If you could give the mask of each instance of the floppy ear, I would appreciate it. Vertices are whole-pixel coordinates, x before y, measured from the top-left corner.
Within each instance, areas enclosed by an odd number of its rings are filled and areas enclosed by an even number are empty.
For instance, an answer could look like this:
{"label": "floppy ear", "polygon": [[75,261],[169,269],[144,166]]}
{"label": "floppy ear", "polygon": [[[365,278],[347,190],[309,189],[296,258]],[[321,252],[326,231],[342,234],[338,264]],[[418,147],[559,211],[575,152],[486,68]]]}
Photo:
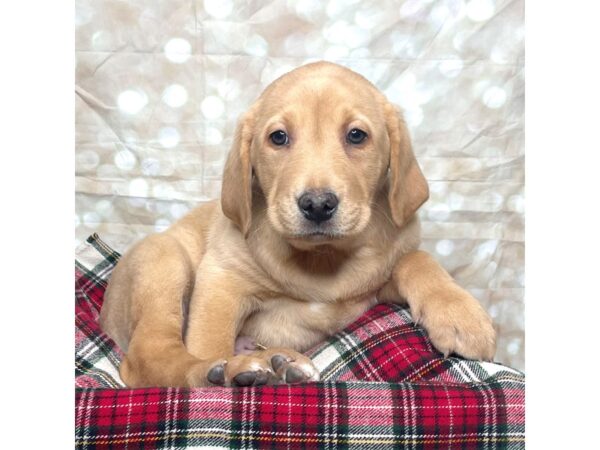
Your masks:
{"label": "floppy ear", "polygon": [[236,128],[233,144],[228,155],[223,174],[221,197],[221,205],[223,213],[238,226],[245,238],[250,228],[252,200],[252,168],[250,160],[250,148],[252,137],[251,113],[247,112],[240,120]]}
{"label": "floppy ear", "polygon": [[387,127],[390,140],[390,161],[389,165],[390,175],[390,181],[388,199],[394,223],[400,228],[406,221],[412,217],[417,210],[429,197],[429,190],[427,182],[417,162],[413,152],[409,133],[401,113],[391,104],[386,104],[386,115]]}

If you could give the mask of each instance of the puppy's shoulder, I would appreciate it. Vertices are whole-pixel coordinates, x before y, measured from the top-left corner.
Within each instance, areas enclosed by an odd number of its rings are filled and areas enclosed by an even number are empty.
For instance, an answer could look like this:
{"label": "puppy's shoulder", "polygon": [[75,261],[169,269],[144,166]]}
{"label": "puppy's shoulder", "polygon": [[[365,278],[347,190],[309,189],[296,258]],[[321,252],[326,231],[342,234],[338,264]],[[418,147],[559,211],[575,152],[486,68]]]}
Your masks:
{"label": "puppy's shoulder", "polygon": [[398,230],[393,243],[394,248],[399,252],[399,257],[405,254],[418,249],[421,244],[421,226],[419,218],[415,213],[412,219],[405,224],[400,230]]}

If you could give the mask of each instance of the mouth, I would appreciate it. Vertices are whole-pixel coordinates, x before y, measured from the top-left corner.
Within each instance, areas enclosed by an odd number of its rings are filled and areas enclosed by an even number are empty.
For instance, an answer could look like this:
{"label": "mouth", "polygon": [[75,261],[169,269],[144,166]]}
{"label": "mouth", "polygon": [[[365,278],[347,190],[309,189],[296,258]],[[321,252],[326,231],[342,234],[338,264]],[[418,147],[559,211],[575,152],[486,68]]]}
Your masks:
{"label": "mouth", "polygon": [[312,242],[329,241],[339,239],[343,239],[344,235],[340,233],[331,232],[323,231],[312,231],[308,232],[299,233],[288,236],[288,239],[295,240],[314,241]]}

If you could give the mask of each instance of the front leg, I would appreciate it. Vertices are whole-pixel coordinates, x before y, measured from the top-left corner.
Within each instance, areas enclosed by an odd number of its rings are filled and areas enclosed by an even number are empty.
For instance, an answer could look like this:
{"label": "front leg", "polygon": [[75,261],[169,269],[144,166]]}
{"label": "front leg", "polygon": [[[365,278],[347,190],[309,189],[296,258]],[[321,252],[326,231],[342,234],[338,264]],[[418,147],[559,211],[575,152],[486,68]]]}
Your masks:
{"label": "front leg", "polygon": [[496,334],[491,319],[476,299],[469,293],[458,285],[451,277],[427,252],[416,251],[403,256],[397,263],[394,269],[392,279],[399,293],[409,304],[414,321],[425,328],[433,345],[446,356],[453,352],[469,359],[484,360],[492,360],[495,353]]}
{"label": "front leg", "polygon": [[255,286],[232,272],[215,270],[216,261],[212,261],[212,267],[203,272],[197,277],[195,289],[191,300],[188,323],[185,338],[185,345],[189,352],[197,358],[211,363],[195,374],[190,380],[192,385],[202,386],[209,384],[228,386],[253,386],[286,383],[292,384],[307,381],[315,381],[319,379],[319,373],[309,358],[291,349],[273,348],[259,350],[244,354],[235,354],[236,338],[248,316],[261,308],[261,301],[252,296]]}

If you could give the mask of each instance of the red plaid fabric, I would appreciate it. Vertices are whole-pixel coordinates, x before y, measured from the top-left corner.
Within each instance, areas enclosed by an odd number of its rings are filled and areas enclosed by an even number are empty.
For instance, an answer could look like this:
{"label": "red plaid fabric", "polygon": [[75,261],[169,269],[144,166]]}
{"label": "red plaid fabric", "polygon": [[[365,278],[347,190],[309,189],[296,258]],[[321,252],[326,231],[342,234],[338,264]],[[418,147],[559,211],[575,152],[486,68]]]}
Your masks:
{"label": "red plaid fabric", "polygon": [[78,250],[76,264],[76,447],[88,449],[109,448],[172,448],[367,449],[390,448],[423,449],[524,449],[524,373],[498,364],[474,362],[452,357],[446,359],[431,346],[424,331],[413,324],[408,311],[395,305],[377,305],[348,327],[308,353],[321,373],[322,381],[318,383],[242,388],[210,388],[178,389],[172,388],[126,389],[119,377],[117,368],[123,353],[98,327],[97,321],[107,280],[120,255],[93,234]]}

